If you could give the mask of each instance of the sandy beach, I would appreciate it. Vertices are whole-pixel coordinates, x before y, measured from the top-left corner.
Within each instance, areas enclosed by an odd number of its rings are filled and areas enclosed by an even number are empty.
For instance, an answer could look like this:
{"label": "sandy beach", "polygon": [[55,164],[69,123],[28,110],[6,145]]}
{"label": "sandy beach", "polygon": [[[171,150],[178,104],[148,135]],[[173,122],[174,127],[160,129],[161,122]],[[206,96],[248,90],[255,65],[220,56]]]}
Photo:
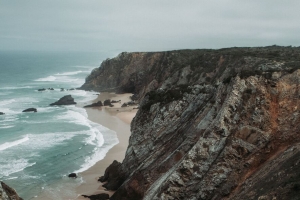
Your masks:
{"label": "sandy beach", "polygon": [[109,99],[117,101],[121,100],[119,103],[113,103],[114,107],[102,107],[86,108],[89,120],[102,125],[116,132],[119,140],[119,143],[109,150],[104,159],[99,161],[93,166],[87,170],[79,174],[83,180],[82,184],[76,188],[76,192],[78,196],[76,199],[88,199],[81,196],[82,195],[90,195],[102,193],[108,193],[109,195],[113,194],[113,191],[108,191],[102,187],[102,183],[97,181],[100,176],[104,175],[105,169],[115,160],[122,162],[125,156],[125,153],[127,148],[130,135],[130,124],[135,115],[137,111],[136,106],[125,107],[121,108],[121,105],[126,102],[131,101],[129,97],[133,94],[122,94],[106,93],[102,93],[93,101],[96,102],[100,100],[103,101]]}

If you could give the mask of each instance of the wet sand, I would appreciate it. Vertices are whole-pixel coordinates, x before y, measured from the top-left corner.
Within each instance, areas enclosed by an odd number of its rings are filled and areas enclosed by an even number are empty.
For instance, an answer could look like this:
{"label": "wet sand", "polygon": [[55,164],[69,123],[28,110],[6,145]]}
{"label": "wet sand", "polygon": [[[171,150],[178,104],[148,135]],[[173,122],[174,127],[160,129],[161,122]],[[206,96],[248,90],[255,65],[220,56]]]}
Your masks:
{"label": "wet sand", "polygon": [[104,159],[99,161],[93,166],[87,170],[79,174],[83,180],[82,184],[76,188],[76,190],[78,197],[75,199],[88,199],[81,196],[82,195],[89,195],[103,193],[113,194],[113,191],[107,191],[102,187],[102,183],[97,181],[100,176],[104,175],[105,169],[115,160],[122,162],[125,156],[126,151],[130,135],[130,124],[137,111],[136,106],[133,106],[121,108],[121,105],[126,102],[131,101],[129,97],[133,94],[121,94],[105,93],[101,93],[94,102],[101,100],[102,102],[106,99],[116,100],[117,101],[121,100],[121,102],[115,103],[113,107],[86,108],[89,120],[102,125],[116,132],[119,140],[119,143],[109,150]]}

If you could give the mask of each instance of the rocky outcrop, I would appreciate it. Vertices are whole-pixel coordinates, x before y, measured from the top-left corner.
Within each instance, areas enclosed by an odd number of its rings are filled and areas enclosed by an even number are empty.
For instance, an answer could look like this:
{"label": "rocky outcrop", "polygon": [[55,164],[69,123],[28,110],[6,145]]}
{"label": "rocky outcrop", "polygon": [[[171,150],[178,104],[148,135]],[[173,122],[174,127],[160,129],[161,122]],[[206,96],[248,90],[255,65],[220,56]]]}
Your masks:
{"label": "rocky outcrop", "polygon": [[37,112],[37,109],[35,108],[29,108],[22,111],[23,112]]}
{"label": "rocky outcrop", "polygon": [[84,108],[93,107],[99,107],[103,106],[102,102],[101,101],[97,101],[99,102],[93,103],[89,105],[84,106]]}
{"label": "rocky outcrop", "polygon": [[58,106],[63,105],[72,105],[77,103],[75,102],[73,97],[71,95],[67,95],[61,98],[57,101],[49,105],[51,106],[58,105]]}
{"label": "rocky outcrop", "polygon": [[118,92],[134,92],[138,97],[140,108],[131,125],[131,135],[125,158],[122,163],[115,163],[113,176],[104,175],[106,184],[118,188],[111,199],[144,199],[148,200],[159,199],[284,199],[297,199],[300,194],[299,155],[300,136],[300,48],[271,46],[262,48],[234,48],[215,50],[188,50],[152,53],[122,53],[116,58],[104,61],[99,69],[93,71],[81,88],[97,90],[114,90]]}
{"label": "rocky outcrop", "polygon": [[0,200],[23,200],[23,199],[19,197],[15,190],[7,185],[3,182],[0,181]]}
{"label": "rocky outcrop", "polygon": [[0,112],[0,115],[5,115],[5,113],[4,112]]}

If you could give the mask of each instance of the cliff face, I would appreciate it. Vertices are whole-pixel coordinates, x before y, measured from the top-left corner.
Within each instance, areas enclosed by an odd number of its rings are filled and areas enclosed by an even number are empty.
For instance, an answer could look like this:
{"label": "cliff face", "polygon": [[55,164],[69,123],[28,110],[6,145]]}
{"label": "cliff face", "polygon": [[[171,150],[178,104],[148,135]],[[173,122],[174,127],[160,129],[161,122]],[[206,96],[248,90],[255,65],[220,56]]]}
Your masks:
{"label": "cliff face", "polygon": [[300,192],[300,171],[298,166],[300,162],[300,84],[300,49],[288,47],[266,47],[264,48],[236,48],[216,50],[187,50],[152,53],[123,53],[113,59],[107,60],[87,78],[82,88],[101,91],[108,90],[119,92],[132,92],[137,94],[140,104],[140,108],[131,125],[132,132],[125,158],[122,164],[116,163],[112,164],[105,175],[107,189],[118,189],[111,199],[224,199],[294,199],[298,199]]}
{"label": "cliff face", "polygon": [[4,183],[0,181],[0,200],[21,200],[23,199],[19,197],[15,190]]}

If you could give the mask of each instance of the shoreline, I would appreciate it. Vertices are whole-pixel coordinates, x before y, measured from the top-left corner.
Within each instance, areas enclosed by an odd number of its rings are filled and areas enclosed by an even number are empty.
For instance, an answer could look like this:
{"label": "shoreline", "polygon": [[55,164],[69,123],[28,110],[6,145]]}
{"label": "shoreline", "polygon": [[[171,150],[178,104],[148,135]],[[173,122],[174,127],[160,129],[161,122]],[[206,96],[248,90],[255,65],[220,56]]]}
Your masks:
{"label": "shoreline", "polygon": [[84,108],[88,115],[88,119],[105,127],[116,132],[119,142],[108,151],[104,158],[88,169],[77,174],[82,178],[83,182],[75,188],[77,196],[75,199],[79,200],[88,199],[80,195],[92,195],[102,193],[106,193],[111,196],[115,191],[109,191],[102,187],[103,183],[98,182],[98,178],[104,175],[105,169],[115,160],[122,162],[125,157],[125,154],[128,146],[129,138],[131,134],[130,129],[130,124],[135,115],[137,111],[136,106],[124,107],[122,109],[121,105],[126,102],[131,101],[130,98],[131,94],[128,93],[124,94],[118,94],[103,92],[92,102],[103,101],[109,99],[117,101],[121,100],[121,102],[113,103],[114,107],[100,107]]}

